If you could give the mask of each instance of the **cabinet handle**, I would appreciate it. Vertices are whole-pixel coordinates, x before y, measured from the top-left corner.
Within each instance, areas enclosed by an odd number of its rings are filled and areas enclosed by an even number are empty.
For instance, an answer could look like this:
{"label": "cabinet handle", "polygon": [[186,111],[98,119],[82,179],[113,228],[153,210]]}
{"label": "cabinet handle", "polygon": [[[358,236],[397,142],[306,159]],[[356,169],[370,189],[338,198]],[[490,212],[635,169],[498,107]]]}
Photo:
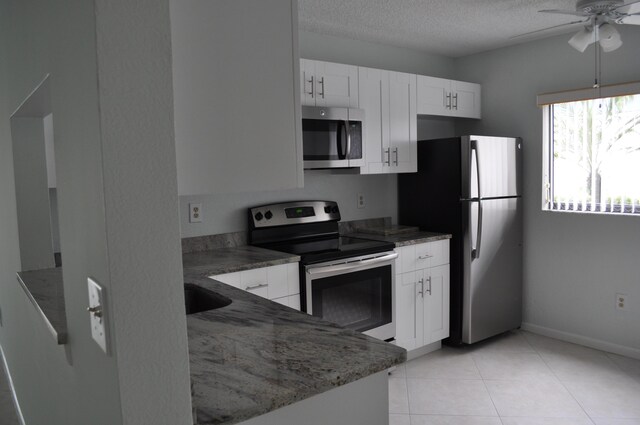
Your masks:
{"label": "cabinet handle", "polygon": [[310,82],[311,86],[311,91],[307,94],[310,94],[313,99],[314,95],[314,76],[311,76],[310,80],[307,81]]}
{"label": "cabinet handle", "polygon": [[395,160],[395,162],[394,160],[396,166],[398,166],[398,148],[396,148],[398,147],[394,148]]}
{"label": "cabinet handle", "polygon": [[428,289],[427,291],[430,296],[432,294],[431,277],[430,275],[427,280],[429,285],[428,284]]}
{"label": "cabinet handle", "polygon": [[390,152],[390,148],[388,148],[384,150],[384,151],[387,156],[387,160],[384,162],[389,166],[391,165]]}
{"label": "cabinet handle", "polygon": [[259,289],[261,288],[268,287],[268,284],[264,283],[260,284],[259,284],[251,286],[248,286],[244,289],[248,291],[251,290]]}
{"label": "cabinet handle", "polygon": [[417,293],[420,294],[423,299],[424,297],[424,279],[420,279],[418,282],[421,286],[421,290]]}
{"label": "cabinet handle", "polygon": [[323,77],[319,80],[319,84],[323,85],[322,86],[322,92],[318,94],[324,99],[325,97],[325,92],[324,77]]}
{"label": "cabinet handle", "polygon": [[458,108],[458,95],[457,93],[453,95],[453,109],[457,110]]}
{"label": "cabinet handle", "polygon": [[446,101],[447,99],[445,106],[446,109],[451,109],[452,96],[450,91],[446,96]]}
{"label": "cabinet handle", "polygon": [[418,258],[419,260],[423,260],[428,259],[434,257],[431,255],[426,254],[428,255],[420,256]]}

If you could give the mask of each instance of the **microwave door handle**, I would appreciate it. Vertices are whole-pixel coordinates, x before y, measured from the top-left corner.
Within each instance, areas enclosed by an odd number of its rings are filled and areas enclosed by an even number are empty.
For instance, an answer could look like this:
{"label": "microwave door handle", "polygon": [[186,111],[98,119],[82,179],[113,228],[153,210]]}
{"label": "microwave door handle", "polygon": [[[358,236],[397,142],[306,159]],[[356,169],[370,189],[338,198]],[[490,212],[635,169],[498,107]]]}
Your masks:
{"label": "microwave door handle", "polygon": [[[346,152],[343,151],[343,145],[342,147],[343,137],[343,128],[341,128],[345,125],[345,121],[338,121],[337,126],[336,142],[337,146],[337,150],[338,158],[342,160],[346,159]],[[346,130],[345,133],[346,135]]]}
{"label": "microwave door handle", "polygon": [[345,131],[347,142],[345,156],[348,159],[350,159],[351,151],[351,134],[349,130],[349,122],[345,120]]}

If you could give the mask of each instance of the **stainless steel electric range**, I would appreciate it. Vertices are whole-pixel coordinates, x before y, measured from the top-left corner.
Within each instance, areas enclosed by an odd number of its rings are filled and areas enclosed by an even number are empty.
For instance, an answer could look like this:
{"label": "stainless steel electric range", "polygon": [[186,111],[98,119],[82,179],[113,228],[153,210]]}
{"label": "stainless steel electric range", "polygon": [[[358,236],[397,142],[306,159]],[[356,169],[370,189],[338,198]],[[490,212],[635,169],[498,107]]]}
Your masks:
{"label": "stainless steel electric range", "polygon": [[356,330],[379,339],[390,341],[395,338],[395,317],[394,304],[395,282],[395,259],[394,244],[380,241],[340,236],[338,229],[340,213],[337,203],[330,201],[297,201],[249,208],[249,242],[253,245],[273,250],[295,254],[301,257],[300,267],[301,307],[303,311],[350,329]]}

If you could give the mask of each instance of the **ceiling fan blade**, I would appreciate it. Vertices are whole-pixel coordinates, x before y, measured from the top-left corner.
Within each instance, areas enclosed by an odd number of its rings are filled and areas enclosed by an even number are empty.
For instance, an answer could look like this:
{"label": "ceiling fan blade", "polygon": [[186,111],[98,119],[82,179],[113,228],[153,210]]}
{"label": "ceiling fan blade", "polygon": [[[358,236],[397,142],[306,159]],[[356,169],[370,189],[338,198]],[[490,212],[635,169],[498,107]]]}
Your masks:
{"label": "ceiling fan blade", "polygon": [[530,35],[533,34],[546,31],[557,28],[574,25],[579,24],[584,24],[589,22],[590,20],[588,19],[584,20],[580,20],[562,24],[549,27],[517,35],[509,37],[512,39]]}
{"label": "ceiling fan blade", "polygon": [[637,13],[629,14],[620,18],[615,21],[615,23],[619,24],[632,25],[640,25],[640,12]]}
{"label": "ceiling fan blade", "polygon": [[542,13],[546,13],[559,14],[577,16],[588,16],[590,15],[584,13],[584,12],[573,11],[565,10],[554,9],[551,9],[547,10],[540,10],[537,12]]}
{"label": "ceiling fan blade", "polygon": [[632,1],[614,8],[612,10],[624,13],[635,12],[636,10],[640,10],[640,0],[635,0],[633,1]]}

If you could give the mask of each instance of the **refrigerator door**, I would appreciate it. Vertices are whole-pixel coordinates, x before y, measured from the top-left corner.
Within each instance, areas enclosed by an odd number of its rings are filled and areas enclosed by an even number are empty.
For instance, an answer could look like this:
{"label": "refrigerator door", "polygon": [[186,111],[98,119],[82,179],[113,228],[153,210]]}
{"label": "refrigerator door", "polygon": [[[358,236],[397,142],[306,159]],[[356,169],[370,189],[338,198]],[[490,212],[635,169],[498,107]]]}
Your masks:
{"label": "refrigerator door", "polygon": [[522,201],[519,197],[499,199],[467,201],[462,201],[463,235],[463,287],[462,342],[470,344],[518,327],[522,324]]}
{"label": "refrigerator door", "polygon": [[461,138],[462,182],[462,198],[466,199],[520,196],[522,189],[522,142],[520,138],[491,137],[483,136],[466,136]]}

